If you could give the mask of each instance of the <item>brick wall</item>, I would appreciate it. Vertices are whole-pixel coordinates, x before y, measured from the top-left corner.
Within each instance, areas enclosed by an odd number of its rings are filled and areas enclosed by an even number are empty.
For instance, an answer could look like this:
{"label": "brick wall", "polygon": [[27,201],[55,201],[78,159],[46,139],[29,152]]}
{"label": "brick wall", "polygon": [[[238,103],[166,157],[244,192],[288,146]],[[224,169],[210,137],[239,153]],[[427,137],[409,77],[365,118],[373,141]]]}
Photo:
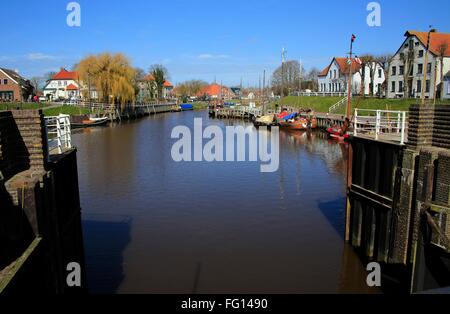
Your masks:
{"label": "brick wall", "polygon": [[415,147],[422,146],[432,146],[450,149],[450,106],[446,105],[414,105],[410,107],[409,116],[408,144]]}
{"label": "brick wall", "polygon": [[44,121],[42,111],[34,110],[15,110],[6,112],[0,112],[0,170],[6,180],[19,173],[26,170],[33,172],[42,172],[46,166],[46,158],[48,149]]}

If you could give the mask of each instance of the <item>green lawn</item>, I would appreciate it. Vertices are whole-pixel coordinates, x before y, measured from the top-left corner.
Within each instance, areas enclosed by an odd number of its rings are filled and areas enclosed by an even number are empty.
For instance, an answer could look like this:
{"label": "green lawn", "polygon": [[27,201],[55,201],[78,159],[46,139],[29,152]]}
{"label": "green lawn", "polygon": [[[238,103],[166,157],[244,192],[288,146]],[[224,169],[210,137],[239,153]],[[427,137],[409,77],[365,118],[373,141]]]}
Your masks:
{"label": "green lawn", "polygon": [[23,109],[41,109],[45,108],[46,104],[30,103],[0,103],[0,111],[6,110]]}
{"label": "green lawn", "polygon": [[43,112],[45,116],[58,116],[59,114],[74,115],[78,115],[89,114],[91,113],[89,109],[76,107],[74,106],[61,106],[59,107],[55,107],[47,109],[44,109]]}
{"label": "green lawn", "polygon": [[[388,99],[368,98],[356,97],[352,99],[352,112],[354,108],[365,109],[397,110],[407,111],[410,105],[420,103],[420,100],[414,99]],[[279,101],[272,104],[273,107],[275,104],[293,107],[310,108],[318,112],[328,112],[329,108],[343,98],[337,97],[326,97],[310,96],[312,97],[303,96],[299,97],[295,96],[290,96],[284,98]],[[346,105],[340,107],[336,113],[344,114],[346,110]],[[450,101],[444,102],[444,104],[450,105]]]}
{"label": "green lawn", "polygon": [[192,104],[194,108],[194,110],[203,110],[208,108],[208,102],[196,102],[192,103]]}

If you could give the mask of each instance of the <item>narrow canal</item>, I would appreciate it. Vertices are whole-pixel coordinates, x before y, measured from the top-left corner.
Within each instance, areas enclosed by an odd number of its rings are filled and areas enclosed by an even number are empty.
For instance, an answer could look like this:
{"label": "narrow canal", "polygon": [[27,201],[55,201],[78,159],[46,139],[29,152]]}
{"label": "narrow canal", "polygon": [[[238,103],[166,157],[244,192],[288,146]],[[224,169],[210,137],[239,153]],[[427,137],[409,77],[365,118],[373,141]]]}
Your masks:
{"label": "narrow canal", "polygon": [[170,137],[173,127],[180,125],[193,127],[194,117],[203,117],[204,125],[214,124],[223,128],[231,123],[244,123],[209,119],[206,112],[184,112],[158,115],[105,128],[78,131],[73,138],[78,150],[79,179],[83,213],[83,224],[90,293],[333,293],[368,292],[364,267],[343,241],[345,189],[346,146],[328,141],[322,132],[302,133],[280,133],[280,169],[274,173],[261,173],[259,163],[209,163],[205,162],[177,163],[171,159],[171,148],[174,141]]}

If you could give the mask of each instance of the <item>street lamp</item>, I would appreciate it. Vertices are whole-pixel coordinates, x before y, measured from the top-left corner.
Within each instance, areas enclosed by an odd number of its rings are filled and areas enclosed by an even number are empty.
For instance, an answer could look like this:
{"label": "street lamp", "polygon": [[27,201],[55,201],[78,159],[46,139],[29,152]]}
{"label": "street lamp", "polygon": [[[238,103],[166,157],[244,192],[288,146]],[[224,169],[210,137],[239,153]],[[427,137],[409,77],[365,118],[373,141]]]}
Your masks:
{"label": "street lamp", "polygon": [[428,33],[427,40],[427,45],[426,49],[424,66],[425,68],[424,74],[424,78],[422,84],[422,97],[421,95],[422,101],[422,105],[426,104],[425,103],[425,93],[427,77],[428,69],[428,57],[430,46],[431,33],[435,33],[436,31],[437,30],[430,27],[430,29]]}

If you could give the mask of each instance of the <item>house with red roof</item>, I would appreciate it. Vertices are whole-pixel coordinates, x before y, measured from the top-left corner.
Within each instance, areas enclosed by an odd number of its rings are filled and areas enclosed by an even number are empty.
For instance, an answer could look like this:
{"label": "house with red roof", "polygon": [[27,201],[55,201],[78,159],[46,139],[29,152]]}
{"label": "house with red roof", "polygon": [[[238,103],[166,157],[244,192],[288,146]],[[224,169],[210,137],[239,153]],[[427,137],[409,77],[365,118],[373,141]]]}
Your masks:
{"label": "house with red roof", "polygon": [[204,87],[198,92],[196,96],[199,97],[204,97],[204,96],[208,97],[212,99],[217,99],[221,98],[226,100],[230,100],[236,97],[235,93],[229,88],[225,86],[214,83],[212,84]]}
{"label": "house with red roof", "polygon": [[[61,70],[48,80],[43,90],[43,94],[46,99],[50,101],[63,100],[78,100],[83,98],[83,93],[88,94],[89,87],[81,81],[77,71],[69,71],[62,67]],[[91,95],[91,99],[98,99],[98,94],[95,86],[91,86],[90,89]]]}
{"label": "house with red roof", "polygon": [[[137,96],[139,102],[145,102],[157,98],[157,88],[156,84],[155,79],[150,73],[137,83],[139,89],[138,98]],[[163,93],[162,98],[167,99],[174,97],[174,86],[170,81],[166,80],[163,85]]]}
{"label": "house with red roof", "polygon": [[78,72],[74,71],[69,71],[64,68],[60,68],[62,69],[57,73],[48,81],[43,90],[43,93],[46,98],[51,101],[59,100],[78,99],[82,97],[81,92],[82,86],[79,77]]}
{"label": "house with red roof", "polygon": [[363,65],[355,57],[352,61],[350,70],[349,58],[335,57],[328,66],[319,73],[318,78],[319,91],[323,93],[347,93],[348,85],[348,76],[351,70],[352,80],[352,84],[351,88],[352,94],[359,94],[370,95],[372,87],[372,94],[377,95],[382,92],[382,87],[385,81],[385,74],[382,65],[378,63],[367,64]]}
{"label": "house with red roof", "polygon": [[[436,91],[437,98],[442,94],[443,98],[450,97],[445,89],[446,83],[445,81],[446,75],[450,70],[450,33],[431,32],[428,58],[428,62],[425,61],[427,53],[428,32],[412,31],[407,31],[404,35],[404,41],[391,60],[389,66],[389,77],[387,87],[387,97],[392,98],[404,97],[411,98],[421,98],[423,90],[425,98],[433,99]],[[444,82],[441,82],[441,73],[444,74]]]}

